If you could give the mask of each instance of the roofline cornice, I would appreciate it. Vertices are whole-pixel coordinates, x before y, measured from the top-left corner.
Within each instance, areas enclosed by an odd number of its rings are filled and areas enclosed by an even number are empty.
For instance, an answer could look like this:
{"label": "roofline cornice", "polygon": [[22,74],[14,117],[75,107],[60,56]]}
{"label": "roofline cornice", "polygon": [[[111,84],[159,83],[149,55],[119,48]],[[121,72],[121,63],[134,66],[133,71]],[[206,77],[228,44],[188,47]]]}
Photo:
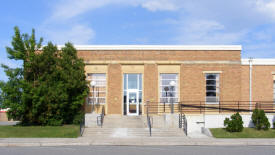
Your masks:
{"label": "roofline cornice", "polygon": [[[216,51],[224,50],[242,51],[242,46],[240,45],[74,45],[74,47],[78,50],[211,50],[218,50]],[[65,46],[63,45],[58,45],[58,48],[60,49]]]}

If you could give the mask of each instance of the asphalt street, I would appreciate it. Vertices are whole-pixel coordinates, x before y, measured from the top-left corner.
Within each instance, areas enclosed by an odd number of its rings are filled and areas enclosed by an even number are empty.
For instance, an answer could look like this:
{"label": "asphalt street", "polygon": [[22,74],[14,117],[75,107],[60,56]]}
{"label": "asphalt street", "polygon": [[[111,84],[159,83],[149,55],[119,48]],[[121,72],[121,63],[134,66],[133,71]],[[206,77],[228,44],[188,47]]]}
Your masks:
{"label": "asphalt street", "polygon": [[166,154],[173,155],[196,155],[200,154],[207,155],[275,155],[275,146],[61,146],[59,147],[0,147],[0,154],[3,155],[77,155],[121,155],[168,155]]}

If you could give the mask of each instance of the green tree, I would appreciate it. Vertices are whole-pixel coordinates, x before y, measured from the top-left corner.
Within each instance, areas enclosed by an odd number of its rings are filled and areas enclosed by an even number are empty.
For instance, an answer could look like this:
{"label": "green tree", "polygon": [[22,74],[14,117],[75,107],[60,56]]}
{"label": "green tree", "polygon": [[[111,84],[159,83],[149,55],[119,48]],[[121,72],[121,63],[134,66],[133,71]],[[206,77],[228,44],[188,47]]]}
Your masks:
{"label": "green tree", "polygon": [[240,132],[242,131],[244,127],[243,128],[243,123],[241,115],[237,112],[236,114],[231,115],[231,120],[228,118],[227,117],[224,121],[224,126],[226,127],[225,129],[230,132]]}
{"label": "green tree", "polygon": [[66,43],[64,48],[62,48],[61,56],[60,67],[62,81],[64,81],[64,87],[62,86],[64,90],[63,94],[67,97],[67,101],[64,104],[64,111],[68,111],[66,112],[65,112],[63,117],[65,122],[68,123],[72,123],[71,121],[79,122],[78,121],[78,116],[81,115],[81,108],[83,108],[84,99],[88,94],[89,89],[88,88],[87,83],[85,79],[86,78],[84,68],[85,65],[82,59],[77,58],[77,52],[76,50],[71,43]]}
{"label": "green tree", "polygon": [[21,68],[17,68],[13,69],[8,67],[9,66],[2,65],[6,74],[9,78],[7,82],[5,82],[1,81],[0,84],[1,94],[0,99],[1,97],[2,108],[10,108],[10,110],[8,112],[8,117],[11,118],[18,120],[20,120],[23,114],[23,110],[24,110],[22,102],[22,92],[23,94],[22,87],[22,79],[23,81],[22,74],[22,70]]}
{"label": "green tree", "polygon": [[[7,51],[9,59],[22,60],[23,64],[22,68],[11,69],[6,66],[3,66],[9,79],[7,83],[1,83],[3,93],[2,94],[4,106],[10,108],[8,113],[11,118],[15,118],[20,120],[22,124],[26,125],[30,124],[47,125],[60,125],[64,123],[72,123],[81,113],[81,109],[83,106],[84,100],[88,93],[88,88],[85,80],[84,65],[83,60],[77,57],[77,52],[71,43],[65,44],[65,47],[60,50],[52,43],[50,42],[42,48],[42,38],[37,42],[35,38],[35,31],[33,30],[31,35],[25,34],[21,34],[18,28],[15,26],[15,34],[12,41],[12,47],[7,47]],[[18,100],[8,101],[16,95]],[[17,87],[11,87],[16,84]],[[21,94],[17,95],[16,92]],[[19,81],[16,83],[13,81]]]}
{"label": "green tree", "polygon": [[260,129],[268,130],[270,128],[270,124],[267,117],[266,116],[264,110],[259,109],[255,109],[254,111],[253,109],[252,117],[251,115],[252,121],[254,125],[257,130],[262,130]]}
{"label": "green tree", "polygon": [[[22,121],[22,123],[28,122],[32,116],[32,104],[31,99],[32,93],[30,88],[34,86],[35,80],[31,79],[36,77],[30,77],[32,71],[35,66],[31,63],[35,62],[32,60],[35,59],[36,53],[41,47],[42,41],[41,37],[38,42],[36,41],[34,28],[31,35],[25,33],[21,35],[19,28],[15,27],[14,29],[15,33],[12,39],[11,43],[12,47],[5,47],[8,54],[8,58],[19,61],[23,63],[22,67],[14,68],[9,68],[8,66],[2,65],[5,70],[7,76],[8,76],[9,80],[6,84],[2,84],[4,88],[2,90],[4,95],[3,100],[3,106],[10,108],[8,112],[8,116],[14,119],[18,119]],[[16,99],[11,99],[17,95]]]}

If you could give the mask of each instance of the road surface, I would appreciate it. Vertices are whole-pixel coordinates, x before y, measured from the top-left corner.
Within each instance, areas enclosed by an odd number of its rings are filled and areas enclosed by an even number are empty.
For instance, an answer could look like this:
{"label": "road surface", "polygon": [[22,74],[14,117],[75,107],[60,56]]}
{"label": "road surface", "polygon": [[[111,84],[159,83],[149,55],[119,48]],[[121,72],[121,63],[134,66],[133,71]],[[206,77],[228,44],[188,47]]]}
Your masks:
{"label": "road surface", "polygon": [[205,155],[275,155],[275,147],[273,146],[214,146],[60,146],[56,147],[0,147],[0,154],[3,155],[103,155],[101,154],[108,155],[196,155],[200,154]]}

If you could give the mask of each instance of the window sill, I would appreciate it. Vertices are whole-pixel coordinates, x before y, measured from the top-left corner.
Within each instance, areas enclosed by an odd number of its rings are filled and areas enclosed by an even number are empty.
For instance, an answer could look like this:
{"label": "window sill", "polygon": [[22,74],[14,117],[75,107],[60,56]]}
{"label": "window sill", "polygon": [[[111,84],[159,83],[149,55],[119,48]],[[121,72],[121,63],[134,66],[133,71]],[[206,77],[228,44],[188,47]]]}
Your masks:
{"label": "window sill", "polygon": [[205,104],[214,105],[218,105],[220,103],[218,102],[205,102]]}

